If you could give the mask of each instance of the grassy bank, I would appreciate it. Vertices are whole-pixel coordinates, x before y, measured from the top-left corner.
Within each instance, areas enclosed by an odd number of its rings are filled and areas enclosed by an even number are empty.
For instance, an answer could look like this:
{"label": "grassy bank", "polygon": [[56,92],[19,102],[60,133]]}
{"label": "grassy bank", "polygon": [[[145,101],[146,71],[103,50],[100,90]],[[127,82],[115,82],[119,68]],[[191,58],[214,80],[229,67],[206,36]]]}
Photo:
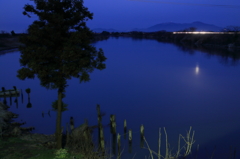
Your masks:
{"label": "grassy bank", "polygon": [[0,158],[3,159],[73,159],[71,158],[78,159],[83,159],[88,158],[80,153],[76,154],[77,153],[73,153],[67,149],[62,149],[58,150],[44,143],[34,141],[24,140],[21,136],[19,137],[0,138]]}
{"label": "grassy bank", "polygon": [[23,140],[18,137],[12,137],[10,138],[0,139],[0,158],[3,159],[27,159],[25,158],[34,159],[52,159],[55,157],[54,152],[55,154],[55,150],[53,149],[49,149],[39,144],[34,142],[28,141]]}

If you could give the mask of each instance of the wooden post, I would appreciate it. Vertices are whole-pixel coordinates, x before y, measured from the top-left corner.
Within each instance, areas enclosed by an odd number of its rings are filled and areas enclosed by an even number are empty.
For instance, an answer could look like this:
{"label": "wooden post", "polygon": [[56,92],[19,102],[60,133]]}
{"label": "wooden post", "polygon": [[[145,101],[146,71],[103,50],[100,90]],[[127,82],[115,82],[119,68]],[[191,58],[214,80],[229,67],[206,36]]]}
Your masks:
{"label": "wooden post", "polygon": [[12,105],[12,95],[11,91],[9,91],[10,99],[10,105]]}
{"label": "wooden post", "polygon": [[21,94],[22,104],[24,102],[23,97],[23,93],[21,88]]}
{"label": "wooden post", "polygon": [[70,137],[69,129],[69,125],[70,124],[66,123],[66,145],[70,144],[69,143],[69,135]]}
{"label": "wooden post", "polygon": [[129,129],[129,153],[133,152],[132,151],[132,131],[133,130]]}
{"label": "wooden post", "polygon": [[119,133],[118,132],[117,137],[118,151],[118,159],[120,159],[121,153],[121,137]]}
{"label": "wooden post", "polygon": [[104,140],[104,136],[102,124],[100,124],[100,147],[103,152],[104,152],[105,146]]}
{"label": "wooden post", "polygon": [[144,146],[144,126],[142,124],[140,127],[140,132],[141,136],[140,134],[140,139],[141,143],[140,141],[140,147],[143,148]]}
{"label": "wooden post", "polygon": [[72,131],[74,128],[74,118],[72,117],[70,117],[70,130]]}
{"label": "wooden post", "polygon": [[[16,99],[15,97],[14,103],[16,103],[16,108],[18,108],[18,95],[17,90],[15,86],[13,86],[13,87],[15,91],[15,93],[13,93],[13,96],[16,96]],[[4,87],[1,88],[3,89],[1,90],[6,91]],[[10,93],[11,94],[11,90],[9,90],[9,95]],[[11,96],[11,95],[10,95],[10,96]]]}
{"label": "wooden post", "polygon": [[100,109],[100,105],[97,104],[97,108],[96,106],[98,117],[98,130],[99,134],[98,132],[99,136],[99,147],[104,154],[105,145],[104,140],[104,136],[102,122],[101,124],[102,118]]}
{"label": "wooden post", "polygon": [[126,139],[127,127],[127,122],[125,118],[124,123],[124,139]]}
{"label": "wooden post", "polygon": [[117,138],[116,134],[112,134],[112,151],[113,155],[116,155],[116,142]]}
{"label": "wooden post", "polygon": [[100,109],[100,105],[97,104],[97,108],[96,106],[98,117],[98,123],[101,123],[102,119]]}
{"label": "wooden post", "polygon": [[6,105],[7,103],[5,91],[6,91],[4,86],[3,88],[2,86],[2,90],[4,97],[3,103]]}
{"label": "wooden post", "polygon": [[18,108],[18,96],[15,97],[17,98],[13,101],[16,103],[16,108]]}
{"label": "wooden post", "polygon": [[112,135],[113,133],[112,129],[113,130],[112,128],[113,118],[113,114],[111,114],[110,117],[110,131]]}
{"label": "wooden post", "polygon": [[48,112],[49,117],[51,117],[50,113],[50,109]]}
{"label": "wooden post", "polygon": [[110,115],[110,119],[111,131],[112,134],[116,134],[116,119],[115,115]]}

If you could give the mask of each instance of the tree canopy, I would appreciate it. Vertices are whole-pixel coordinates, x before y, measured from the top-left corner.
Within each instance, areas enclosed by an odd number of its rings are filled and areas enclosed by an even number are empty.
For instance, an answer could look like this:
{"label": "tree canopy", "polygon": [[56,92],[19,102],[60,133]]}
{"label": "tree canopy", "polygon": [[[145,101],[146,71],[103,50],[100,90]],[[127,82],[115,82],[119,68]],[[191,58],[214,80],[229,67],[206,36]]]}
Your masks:
{"label": "tree canopy", "polygon": [[20,63],[25,67],[18,71],[18,77],[22,79],[29,78],[33,78],[36,74],[40,80],[42,85],[48,88],[60,88],[66,85],[66,79],[70,79],[74,77],[80,78],[80,81],[87,81],[90,79],[88,73],[93,71],[94,67],[101,70],[105,68],[105,64],[103,63],[106,59],[101,48],[98,52],[95,47],[89,44],[91,43],[92,33],[86,25],[86,21],[92,18],[93,14],[88,11],[83,5],[83,0],[35,0],[36,8],[31,5],[25,5],[23,14],[31,17],[30,13],[36,14],[40,19],[35,21],[28,27],[28,35],[24,36],[20,40],[24,45],[19,48],[21,52],[21,56]]}
{"label": "tree canopy", "polygon": [[35,20],[28,28],[28,33],[20,38],[20,42],[24,44],[19,47],[21,54],[20,62],[23,67],[18,72],[18,77],[23,80],[27,78],[33,78],[36,76],[40,79],[42,87],[43,86],[50,89],[58,89],[58,115],[56,133],[58,132],[57,136],[60,136],[61,112],[61,107],[63,95],[62,94],[67,86],[67,80],[74,77],[79,78],[81,82],[90,80],[90,76],[89,73],[96,69],[102,70],[106,67],[104,62],[106,59],[102,49],[97,50],[94,46],[91,45],[91,41],[93,37],[92,31],[86,26],[86,21],[93,18],[93,14],[89,12],[87,8],[83,6],[83,0],[34,0],[35,6],[27,4],[24,7],[23,14],[31,17],[33,14],[38,16],[38,20]]}

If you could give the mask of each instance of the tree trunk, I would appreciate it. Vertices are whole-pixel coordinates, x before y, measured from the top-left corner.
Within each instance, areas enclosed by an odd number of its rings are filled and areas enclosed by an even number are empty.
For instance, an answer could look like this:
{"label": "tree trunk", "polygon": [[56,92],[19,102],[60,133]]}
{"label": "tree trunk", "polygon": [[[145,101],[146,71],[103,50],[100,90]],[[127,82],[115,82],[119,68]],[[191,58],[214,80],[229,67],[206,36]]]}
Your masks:
{"label": "tree trunk", "polygon": [[62,147],[62,137],[61,126],[62,110],[62,92],[59,88],[58,93],[58,100],[57,113],[56,128],[55,136],[57,144],[57,149],[61,149]]}

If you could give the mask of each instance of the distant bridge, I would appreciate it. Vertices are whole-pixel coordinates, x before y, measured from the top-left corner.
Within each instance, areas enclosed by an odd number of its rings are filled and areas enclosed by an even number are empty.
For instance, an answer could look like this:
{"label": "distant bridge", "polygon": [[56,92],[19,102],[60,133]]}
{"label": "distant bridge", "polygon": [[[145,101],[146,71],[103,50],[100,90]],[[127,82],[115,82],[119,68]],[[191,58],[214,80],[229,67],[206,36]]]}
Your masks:
{"label": "distant bridge", "polygon": [[240,34],[240,32],[211,32],[199,31],[195,31],[193,32],[173,32],[173,34]]}

